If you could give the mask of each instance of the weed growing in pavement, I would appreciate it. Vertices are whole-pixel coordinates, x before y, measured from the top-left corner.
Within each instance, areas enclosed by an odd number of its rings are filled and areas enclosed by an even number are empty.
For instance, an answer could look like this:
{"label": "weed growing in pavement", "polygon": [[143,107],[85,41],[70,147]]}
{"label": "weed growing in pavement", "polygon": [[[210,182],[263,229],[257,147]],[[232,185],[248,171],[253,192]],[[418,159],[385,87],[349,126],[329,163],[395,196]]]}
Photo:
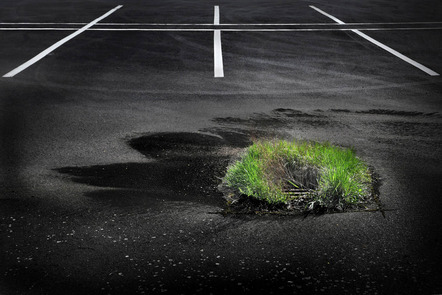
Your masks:
{"label": "weed growing in pavement", "polygon": [[[284,204],[290,209],[298,209],[302,211],[314,210],[319,208],[340,211],[363,204],[371,197],[373,184],[371,173],[367,165],[355,155],[355,151],[351,148],[341,148],[327,143],[323,143],[277,140],[279,141],[258,141],[248,148],[239,160],[229,166],[223,181],[223,186],[229,188],[231,196],[246,196],[265,201],[271,205]],[[236,198],[232,198],[233,203]]]}

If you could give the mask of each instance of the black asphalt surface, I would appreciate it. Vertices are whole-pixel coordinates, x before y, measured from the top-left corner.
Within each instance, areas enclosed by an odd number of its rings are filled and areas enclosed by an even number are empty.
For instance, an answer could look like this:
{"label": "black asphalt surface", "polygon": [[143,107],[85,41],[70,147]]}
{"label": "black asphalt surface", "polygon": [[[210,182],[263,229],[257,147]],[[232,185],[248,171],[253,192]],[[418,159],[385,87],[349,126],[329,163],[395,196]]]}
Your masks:
{"label": "black asphalt surface", "polygon": [[[442,294],[441,216],[442,174],[442,77],[432,77],[350,32],[337,30],[305,32],[221,32],[225,78],[213,78],[213,31],[166,32],[86,31],[13,78],[0,78],[0,294],[286,294]],[[331,20],[308,7],[313,5],[347,23],[403,23],[403,29],[419,25],[410,22],[433,22],[431,29],[366,31],[364,33],[435,71],[442,74],[442,33],[435,22],[442,22],[442,4],[437,0],[303,1],[103,1],[9,0],[0,2],[0,29],[11,23],[88,23],[120,4],[124,6],[101,22],[110,23],[213,24],[213,6],[219,4],[221,24],[330,23],[326,28],[337,28]],[[242,149],[258,138],[279,138],[327,141],[342,146],[353,146],[381,177],[380,198],[385,212],[358,212],[301,217],[218,214],[226,206],[217,186],[230,160]],[[74,31],[0,31],[0,74],[4,75]],[[378,29],[386,25],[370,24]]]}

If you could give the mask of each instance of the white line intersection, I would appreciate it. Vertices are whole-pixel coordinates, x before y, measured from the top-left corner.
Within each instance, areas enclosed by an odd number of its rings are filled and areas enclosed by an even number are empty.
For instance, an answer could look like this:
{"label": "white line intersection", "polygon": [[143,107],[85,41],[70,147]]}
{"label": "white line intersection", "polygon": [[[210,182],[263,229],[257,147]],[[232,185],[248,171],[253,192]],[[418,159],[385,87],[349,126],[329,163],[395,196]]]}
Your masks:
{"label": "white line intersection", "polygon": [[222,56],[221,37],[221,32],[301,32],[342,31],[350,31],[356,34],[426,73],[431,76],[440,76],[436,72],[409,58],[363,33],[360,31],[389,31],[412,30],[442,30],[442,22],[395,22],[373,23],[346,23],[314,6],[310,7],[325,16],[336,22],[334,23],[297,23],[275,24],[220,24],[220,10],[219,6],[214,6],[214,20],[213,24],[198,24],[146,23],[98,23],[103,19],[122,7],[122,5],[116,7],[101,17],[90,23],[38,23],[32,22],[10,23],[0,23],[0,31],[77,31],[56,43],[27,62],[4,75],[3,77],[10,78],[14,76],[41,59],[54,50],[68,41],[86,30],[95,31],[109,31],[122,32],[129,31],[153,32],[157,31],[172,32],[214,32],[214,77],[219,78],[224,77],[224,69]]}

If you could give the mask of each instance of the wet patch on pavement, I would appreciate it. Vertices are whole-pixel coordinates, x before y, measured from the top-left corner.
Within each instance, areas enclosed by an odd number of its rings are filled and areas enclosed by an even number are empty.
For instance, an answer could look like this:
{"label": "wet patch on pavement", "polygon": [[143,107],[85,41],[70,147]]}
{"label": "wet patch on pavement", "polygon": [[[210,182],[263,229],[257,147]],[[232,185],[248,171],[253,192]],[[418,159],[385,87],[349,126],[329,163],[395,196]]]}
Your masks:
{"label": "wet patch on pavement", "polygon": [[436,112],[424,113],[426,112],[408,111],[397,110],[385,109],[376,109],[360,110],[354,111],[347,109],[331,109],[328,111],[336,113],[353,113],[357,114],[376,115],[394,116],[407,117],[429,117],[442,118],[442,116],[440,113]]}
{"label": "wet patch on pavement", "polygon": [[217,135],[210,135],[202,133],[161,133],[151,134],[129,140],[128,144],[151,160],[145,163],[128,163],[82,167],[67,167],[56,169],[60,173],[69,175],[73,181],[96,187],[109,189],[90,192],[86,194],[94,199],[107,201],[116,206],[141,205],[151,206],[157,202],[172,201],[185,201],[220,206],[223,202],[217,187],[229,162],[232,151],[236,149],[246,147],[250,142],[244,134],[232,134],[232,132],[223,132],[224,137]]}
{"label": "wet patch on pavement", "polygon": [[267,130],[268,136],[271,136],[275,131],[275,129],[299,128],[304,126],[321,127],[321,128],[344,127],[339,121],[332,120],[321,111],[318,110],[310,112],[305,112],[293,109],[279,108],[267,113],[255,113],[247,118],[225,117],[227,118],[215,118],[213,121],[223,126],[241,125],[241,126],[250,132],[250,128],[263,129]]}
{"label": "wet patch on pavement", "polygon": [[424,116],[431,117],[429,116],[441,117],[440,114],[439,114],[435,112],[431,113],[427,113],[412,111],[402,111],[383,109],[369,109],[371,110],[360,111],[356,111],[356,113],[362,114],[381,115],[396,116],[411,117]]}

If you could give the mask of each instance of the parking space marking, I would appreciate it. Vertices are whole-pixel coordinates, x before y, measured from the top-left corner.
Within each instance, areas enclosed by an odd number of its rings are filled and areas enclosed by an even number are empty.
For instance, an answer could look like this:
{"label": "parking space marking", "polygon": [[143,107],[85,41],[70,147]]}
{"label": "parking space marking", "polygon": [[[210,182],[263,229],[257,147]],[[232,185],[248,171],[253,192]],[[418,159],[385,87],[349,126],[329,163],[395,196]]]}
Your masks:
{"label": "parking space marking", "polygon": [[220,23],[219,8],[219,6],[214,6],[214,25],[219,25]]}
{"label": "parking space marking", "polygon": [[[221,39],[221,32],[219,29],[215,30],[214,31],[214,77],[219,78],[220,78],[224,77],[223,62],[222,54]],[[214,6],[214,25],[217,25],[216,26],[220,24],[219,7],[220,6]]]}
{"label": "parking space marking", "polygon": [[109,23],[99,22],[122,7],[121,4],[100,17],[89,23],[68,22],[64,23],[46,22],[0,22],[0,31],[76,31],[64,38],[42,52],[27,62],[6,74],[2,77],[12,77],[24,70],[44,57],[54,50],[78,35],[87,30],[95,31],[148,32],[152,31],[169,32],[214,32],[214,77],[224,77],[223,61],[221,41],[221,32],[311,32],[334,31],[350,31],[432,76],[439,76],[439,74],[365,34],[361,31],[435,30],[442,30],[441,22],[394,22],[372,23],[363,22],[355,23],[346,23],[314,6],[310,7],[325,16],[333,20],[336,23],[274,23],[264,24],[260,23],[256,24],[251,23],[247,24],[234,24],[220,23],[220,10],[218,5],[214,6],[214,16],[213,23],[206,24],[202,23],[198,24],[182,23]]}
{"label": "parking space marking", "polygon": [[387,51],[408,63],[412,65],[425,72],[431,76],[439,76],[439,74],[438,73],[419,63],[411,59],[395,50],[391,48],[372,38],[364,33],[361,32],[357,30],[353,30],[351,31],[357,34],[363,38],[371,42],[381,48]]}
{"label": "parking space marking", "polygon": [[[339,31],[352,31],[356,30],[361,31],[402,31],[433,30],[442,30],[442,27],[401,27],[397,28],[356,28],[358,29],[350,28],[221,28],[217,29],[207,28],[90,28],[89,31],[125,31],[129,32],[133,31],[148,32],[152,31],[177,32],[209,32],[217,30],[219,31],[236,32],[316,32]],[[14,28],[0,28],[0,31],[74,31],[79,30],[76,28],[58,27],[39,27],[35,28],[23,27],[18,27]]]}
{"label": "parking space marking", "polygon": [[[161,29],[149,28],[92,28],[87,30],[90,31],[144,31],[167,31],[165,32],[172,31],[170,32],[177,31],[182,31],[187,32],[198,31],[211,32],[215,30],[213,29],[190,29],[182,28],[184,29],[170,28]],[[79,29],[73,28],[0,28],[0,31],[75,31]]]}
{"label": "parking space marking", "polygon": [[314,6],[310,5],[309,7],[310,7],[320,13],[329,18],[333,20],[337,23],[341,25],[346,23],[333,16],[321,10]]}
{"label": "parking space marking", "polygon": [[[212,23],[196,23],[192,24],[188,23],[99,23],[95,26],[208,26],[215,25]],[[336,26],[341,25],[336,23],[267,23],[269,24],[257,23],[242,24],[238,23],[224,23],[222,24],[217,24],[220,26]],[[345,23],[345,25],[433,25],[442,24],[442,22],[380,22],[374,23],[361,22],[357,23]],[[0,25],[77,25],[82,26],[88,23],[67,23],[45,22],[0,22]]]}
{"label": "parking space marking", "polygon": [[[439,76],[439,74],[423,65],[409,58],[395,50],[376,40],[356,29],[352,29],[351,31],[370,42],[392,54],[406,62],[414,66],[423,71],[431,76]],[[333,20],[337,23],[342,25],[346,23],[333,16],[319,9],[314,6],[310,6],[311,8]]]}
{"label": "parking space marking", "polygon": [[[276,29],[266,28],[254,29],[250,29],[230,28],[220,29],[221,31],[242,32],[313,32],[336,31],[352,31],[356,30],[363,31],[391,31],[424,30],[442,30],[442,27],[428,27],[424,28],[364,28],[360,29],[342,28],[329,29],[325,28],[284,28]],[[99,30],[101,29],[96,29]],[[197,30],[199,29],[194,29]]]}
{"label": "parking space marking", "polygon": [[[251,23],[247,24],[231,23],[224,23],[219,25],[224,26],[323,26],[338,25],[340,24],[326,23],[267,23],[269,24],[261,23]],[[389,22],[369,23],[366,22],[364,23],[359,22],[360,23],[345,23],[345,25],[427,25],[442,24],[442,22]],[[104,23],[100,25],[106,25]]]}
{"label": "parking space marking", "polygon": [[87,30],[97,23],[103,19],[107,17],[122,7],[122,5],[119,5],[109,11],[103,15],[84,26],[75,32],[69,35],[51,46],[20,66],[9,72],[2,77],[14,77],[14,76],[27,68],[40,60],[56,49],[75,37]]}

